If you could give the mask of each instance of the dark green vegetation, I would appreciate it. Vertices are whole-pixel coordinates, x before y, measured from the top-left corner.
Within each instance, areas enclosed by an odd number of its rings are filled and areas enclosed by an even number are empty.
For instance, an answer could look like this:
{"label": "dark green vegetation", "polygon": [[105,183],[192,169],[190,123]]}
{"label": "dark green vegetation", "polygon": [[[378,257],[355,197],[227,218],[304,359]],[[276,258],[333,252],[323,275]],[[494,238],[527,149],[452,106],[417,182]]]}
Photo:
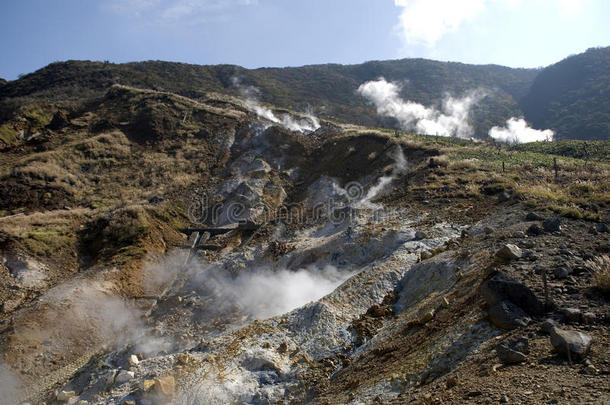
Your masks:
{"label": "dark green vegetation", "polygon": [[375,127],[396,127],[394,120],[377,116],[375,109],[355,92],[362,82],[382,78],[403,83],[401,97],[427,105],[439,105],[447,93],[459,96],[472,89],[485,89],[489,94],[473,108],[471,119],[477,136],[485,138],[490,126],[504,125],[505,120],[514,116],[523,116],[537,127],[554,129],[559,139],[608,139],[610,128],[610,101],[609,84],[610,48],[598,48],[570,58],[542,70],[530,69],[515,69],[493,65],[482,66],[414,59],[369,62],[358,65],[317,65],[294,68],[264,68],[252,70],[230,65],[204,66],[155,61],[121,64],[81,61],[57,62],[0,87],[0,139],[6,144],[12,143],[20,131],[35,131],[41,127],[40,122],[24,116],[31,110],[56,110],[60,106],[72,111],[103,95],[112,84],[120,84],[141,88],[167,91],[196,99],[205,97],[209,91],[240,95],[240,88],[236,87],[234,79],[238,78],[243,86],[255,86],[260,90],[259,99],[277,106],[303,111],[311,108],[315,114],[323,118]]}
{"label": "dark green vegetation", "polygon": [[610,47],[590,49],[582,54],[571,56],[556,64],[550,66],[543,70],[536,78],[528,94],[521,103],[527,117],[536,127],[545,128],[549,127],[555,129],[562,138],[581,139],[610,139]]}

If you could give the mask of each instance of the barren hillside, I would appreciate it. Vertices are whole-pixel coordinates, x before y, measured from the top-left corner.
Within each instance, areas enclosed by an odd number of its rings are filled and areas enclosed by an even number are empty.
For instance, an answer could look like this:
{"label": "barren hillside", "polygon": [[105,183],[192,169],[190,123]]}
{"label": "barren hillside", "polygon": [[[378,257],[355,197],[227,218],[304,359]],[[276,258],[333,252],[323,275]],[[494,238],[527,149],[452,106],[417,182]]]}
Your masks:
{"label": "barren hillside", "polygon": [[0,351],[0,394],[6,403],[60,404],[351,403],[604,403],[610,395],[609,379],[610,165],[607,142],[543,142],[513,146],[357,126],[217,93],[181,94],[103,82],[95,94],[75,95],[70,103],[17,98],[0,134],[10,140],[0,154]]}

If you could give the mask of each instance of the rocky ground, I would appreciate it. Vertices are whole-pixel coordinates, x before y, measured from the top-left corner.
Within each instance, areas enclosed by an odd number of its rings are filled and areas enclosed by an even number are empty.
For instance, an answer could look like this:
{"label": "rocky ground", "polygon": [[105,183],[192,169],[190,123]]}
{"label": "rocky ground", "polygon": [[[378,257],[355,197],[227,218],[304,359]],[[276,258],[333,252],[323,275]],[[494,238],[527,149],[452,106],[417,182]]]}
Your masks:
{"label": "rocky ground", "polygon": [[[320,403],[607,403],[610,392],[608,292],[593,277],[607,267],[610,244],[607,164],[566,160],[562,174],[553,178],[552,156],[510,153],[489,146],[422,138],[325,122],[315,131],[310,117],[269,121],[257,116],[238,100],[217,96],[197,101],[165,93],[114,86],[103,98],[54,120],[42,144],[25,143],[2,154],[3,216],[0,220],[2,366],[0,392],[11,403],[83,404]],[[281,127],[287,122],[301,122],[308,130]],[[528,171],[514,168],[525,161],[532,166]]]}

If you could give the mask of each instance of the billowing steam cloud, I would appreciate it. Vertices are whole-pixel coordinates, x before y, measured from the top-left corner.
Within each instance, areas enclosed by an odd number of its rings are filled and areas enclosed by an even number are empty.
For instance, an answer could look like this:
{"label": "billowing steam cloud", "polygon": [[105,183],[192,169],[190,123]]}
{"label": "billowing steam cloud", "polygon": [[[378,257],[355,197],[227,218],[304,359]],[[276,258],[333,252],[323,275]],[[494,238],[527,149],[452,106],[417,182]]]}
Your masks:
{"label": "billowing steam cloud", "polygon": [[414,130],[422,134],[445,136],[457,136],[463,138],[473,137],[473,130],[469,122],[470,107],[484,97],[485,93],[480,90],[472,91],[461,98],[455,98],[448,96],[443,100],[442,112],[433,107],[426,107],[418,103],[401,99],[399,95],[400,87],[395,83],[387,82],[384,78],[364,83],[357,89],[358,93],[372,102],[375,106],[379,115],[396,118],[404,130]]}
{"label": "billowing steam cloud", "polygon": [[543,141],[553,141],[554,133],[551,129],[541,130],[537,130],[530,127],[524,119],[518,119],[513,117],[506,121],[506,127],[493,126],[489,131],[489,136],[497,141],[509,143],[521,143]]}
{"label": "billowing steam cloud", "polygon": [[[331,292],[354,273],[350,271],[340,271],[331,265],[317,266],[313,265],[295,270],[252,264],[235,275],[218,264],[205,264],[196,259],[192,259],[187,266],[188,270],[188,282],[201,298],[209,302],[204,318],[214,318],[237,309],[242,313],[256,319],[263,319],[288,312],[309,302],[318,299]],[[183,256],[171,254],[162,262],[148,267],[146,271],[147,276],[169,280],[178,273],[182,264],[175,258]]]}
{"label": "billowing steam cloud", "polygon": [[353,274],[349,271],[341,272],[331,265],[320,268],[309,268],[292,271],[284,269],[277,270],[267,269],[256,269],[244,272],[233,278],[226,277],[220,278],[216,277],[214,281],[216,288],[220,290],[222,299],[232,301],[244,312],[256,319],[263,319],[282,314],[304,305],[311,301],[316,300],[330,293],[340,284]]}
{"label": "billowing steam cloud", "polygon": [[279,117],[271,110],[261,105],[258,101],[259,89],[253,86],[247,86],[242,84],[239,78],[233,76],[232,80],[233,84],[240,92],[242,96],[246,98],[246,108],[255,113],[261,118],[292,131],[306,133],[312,132],[321,127],[319,121],[315,116],[309,112],[300,117],[295,117],[288,114],[283,114]]}

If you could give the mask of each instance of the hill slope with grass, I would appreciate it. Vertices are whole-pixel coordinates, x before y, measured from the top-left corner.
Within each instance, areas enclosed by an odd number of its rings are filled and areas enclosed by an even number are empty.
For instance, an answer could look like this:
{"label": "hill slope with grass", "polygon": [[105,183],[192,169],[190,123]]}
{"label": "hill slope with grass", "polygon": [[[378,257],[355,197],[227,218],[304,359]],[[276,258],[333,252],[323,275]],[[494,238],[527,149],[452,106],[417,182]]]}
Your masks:
{"label": "hill slope with grass", "polygon": [[519,101],[526,93],[538,71],[529,69],[513,69],[494,65],[482,66],[439,62],[421,59],[406,59],[394,61],[375,61],[357,65],[318,65],[295,68],[266,68],[250,70],[230,65],[204,66],[155,61],[121,64],[80,61],[57,62],[10,83],[0,89],[0,119],[8,119],[27,102],[76,104],[97,97],[112,84],[167,91],[193,98],[204,97],[206,93],[212,91],[239,96],[246,87],[253,86],[259,90],[258,95],[261,101],[303,112],[310,111],[320,117],[369,126],[397,126],[393,120],[377,116],[375,109],[355,91],[364,82],[384,77],[388,80],[402,83],[401,97],[423,104],[439,106],[446,95],[461,96],[472,89],[485,89],[489,95],[474,108],[471,119],[477,135],[484,136],[491,126],[504,124],[506,119],[520,115]]}
{"label": "hill slope with grass", "polygon": [[237,96],[244,94],[244,90],[270,104],[303,112],[310,111],[321,117],[368,126],[397,127],[397,122],[390,118],[379,117],[372,106],[355,92],[362,83],[382,77],[401,84],[400,97],[428,106],[439,106],[447,94],[458,97],[473,89],[484,89],[488,95],[473,107],[470,118],[476,136],[484,138],[492,126],[503,125],[508,118],[523,116],[538,129],[552,128],[560,139],[608,139],[610,90],[610,48],[597,48],[568,58],[544,69],[516,69],[493,65],[474,65],[418,59],[372,61],[356,65],[315,65],[299,67],[247,69],[232,65],[205,66],[156,61],[119,64],[84,61],[57,62],[0,87],[0,123],[13,118],[29,104],[57,103],[74,106],[98,97],[113,84],[170,92],[197,99],[212,91]]}

